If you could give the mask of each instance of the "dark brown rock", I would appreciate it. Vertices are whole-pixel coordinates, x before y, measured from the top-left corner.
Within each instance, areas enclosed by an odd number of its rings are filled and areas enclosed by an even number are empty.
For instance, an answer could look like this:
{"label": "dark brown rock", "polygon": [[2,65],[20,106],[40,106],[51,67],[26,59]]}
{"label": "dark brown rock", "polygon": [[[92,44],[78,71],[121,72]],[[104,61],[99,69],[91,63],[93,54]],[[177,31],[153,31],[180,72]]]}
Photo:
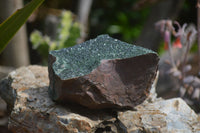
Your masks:
{"label": "dark brown rock", "polygon": [[126,108],[133,109],[137,105],[143,102],[147,97],[149,95],[149,91],[155,78],[157,70],[158,58],[157,54],[150,50],[146,49],[122,42],[118,40],[112,38],[106,35],[102,35],[94,39],[67,49],[63,49],[58,51],[51,51],[49,54],[49,74],[50,82],[49,93],[51,98],[55,101],[62,102],[66,103],[67,102],[77,103],[92,109],[113,108]]}

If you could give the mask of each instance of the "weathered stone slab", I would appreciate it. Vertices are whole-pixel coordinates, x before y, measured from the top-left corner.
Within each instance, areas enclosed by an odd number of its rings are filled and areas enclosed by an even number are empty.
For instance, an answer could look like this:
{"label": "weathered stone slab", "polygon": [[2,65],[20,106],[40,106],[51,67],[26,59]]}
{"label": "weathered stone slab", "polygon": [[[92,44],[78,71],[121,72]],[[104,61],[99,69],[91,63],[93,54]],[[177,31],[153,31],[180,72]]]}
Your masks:
{"label": "weathered stone slab", "polygon": [[127,111],[110,112],[102,110],[92,110],[79,106],[68,105],[64,107],[54,102],[49,98],[48,93],[49,81],[47,67],[35,66],[29,66],[20,68],[10,73],[8,77],[0,82],[0,95],[6,102],[10,111],[10,114],[8,122],[8,129],[15,133],[56,133],[54,132],[63,133],[100,133],[104,132],[123,133],[139,133],[143,132],[150,133],[154,132],[165,133],[200,133],[200,118],[182,99],[178,98],[166,100],[155,98],[155,85],[152,85],[151,94],[150,93],[151,98],[148,97],[143,103],[135,107],[136,111],[127,110]]}
{"label": "weathered stone slab", "polygon": [[66,108],[59,105],[55,103],[49,98],[48,93],[48,88],[49,84],[48,73],[47,67],[35,66],[31,66],[25,67],[20,68],[15,71],[11,72],[8,77],[0,82],[0,95],[7,103],[10,114],[8,122],[8,127],[12,132],[17,133],[56,133],[54,132],[63,133],[87,133],[92,132],[92,128],[99,123],[104,119],[109,119],[112,117],[100,111],[97,113],[93,112],[93,113],[88,110],[84,110],[84,108],[75,107],[71,106],[70,108]]}
{"label": "weathered stone slab", "polygon": [[174,98],[172,99],[166,100],[158,99],[152,103],[146,103],[139,105],[136,107],[137,111],[133,111],[119,112],[118,117],[119,120],[123,123],[125,127],[128,127],[127,130],[128,133],[133,133],[131,132],[138,133],[144,132],[151,133],[153,132],[158,133],[200,133],[200,117],[180,98]]}
{"label": "weathered stone slab", "polygon": [[73,47],[60,50],[52,51],[49,54],[49,74],[50,82],[49,93],[51,98],[55,101],[66,103],[67,102],[74,102],[92,109],[111,108],[128,108],[133,109],[137,105],[143,102],[149,94],[149,91],[154,80],[157,72],[158,57],[156,53],[150,50],[140,47],[129,44],[112,38],[107,35],[102,35],[94,39],[87,41],[84,43],[76,45]]}

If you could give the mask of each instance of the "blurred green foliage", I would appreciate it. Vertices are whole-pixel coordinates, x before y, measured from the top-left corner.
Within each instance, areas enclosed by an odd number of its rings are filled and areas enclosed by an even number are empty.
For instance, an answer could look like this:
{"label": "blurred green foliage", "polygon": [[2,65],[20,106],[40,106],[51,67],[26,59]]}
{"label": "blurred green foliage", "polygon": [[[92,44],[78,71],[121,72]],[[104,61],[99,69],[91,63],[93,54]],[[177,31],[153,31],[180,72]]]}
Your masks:
{"label": "blurred green foliage", "polygon": [[44,61],[44,63],[46,63],[48,56],[48,51],[61,49],[63,48],[70,47],[76,44],[77,42],[77,40],[80,36],[80,27],[79,23],[74,20],[73,15],[70,11],[62,11],[59,24],[57,30],[56,39],[52,41],[50,37],[45,35],[43,36],[41,32],[37,30],[31,33],[30,38],[30,40],[33,45],[33,49],[36,49],[42,57]]}
{"label": "blurred green foliage", "polygon": [[106,33],[114,37],[127,42],[131,43],[138,38],[138,37],[141,33],[143,26],[148,15],[150,10],[150,7],[143,8],[139,10],[133,10],[133,5],[139,0],[112,0],[106,1],[108,0],[104,0],[100,1],[94,1],[92,11],[90,16],[91,20],[90,25],[90,37],[93,38],[97,36],[99,34],[104,34]]}
{"label": "blurred green foliage", "polygon": [[15,12],[8,18],[2,23],[0,25],[0,54],[8,44],[8,43],[13,37],[16,33],[27,20],[30,15],[45,1],[43,0],[32,0],[32,1],[23,7],[24,8],[19,9]]}
{"label": "blurred green foliage", "polygon": [[[93,0],[92,7],[89,17],[89,27],[88,31],[89,35],[88,35],[87,39],[94,38],[100,34],[108,34],[113,37],[127,42],[131,43],[135,42],[140,35],[142,37],[141,32],[149,14],[151,9],[157,3],[147,4],[138,9],[134,9],[135,4],[142,0]],[[185,0],[178,15],[176,19],[182,26],[185,22],[188,23],[196,23],[196,15],[197,17],[195,5],[196,5],[196,0]],[[65,9],[69,10],[73,12],[77,12],[78,0],[49,0],[44,2],[44,7],[55,9]],[[42,14],[48,14],[47,10],[41,10],[40,16],[38,17],[37,21],[34,26],[29,27],[33,29],[32,27],[39,29],[44,32],[44,21],[40,18],[42,18]],[[31,60],[38,60],[34,52]],[[159,54],[164,51],[163,46],[160,46]],[[43,38],[45,37],[47,42],[49,40],[51,44],[53,40],[47,38],[44,35]],[[58,38],[53,41],[55,42],[59,40]],[[160,45],[164,44],[161,41]],[[23,0],[26,1],[32,1],[30,0]],[[36,63],[39,61],[35,61]],[[52,47],[55,45],[51,46]]]}
{"label": "blurred green foliage", "polygon": [[191,53],[197,53],[198,51],[198,45],[196,41],[192,46],[190,50]]}

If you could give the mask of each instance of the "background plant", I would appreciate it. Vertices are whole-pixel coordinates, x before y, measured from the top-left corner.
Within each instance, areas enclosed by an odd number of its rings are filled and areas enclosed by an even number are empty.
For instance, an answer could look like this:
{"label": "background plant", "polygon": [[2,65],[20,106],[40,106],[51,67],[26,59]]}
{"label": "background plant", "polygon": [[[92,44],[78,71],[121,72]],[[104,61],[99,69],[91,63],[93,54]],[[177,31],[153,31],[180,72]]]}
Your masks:
{"label": "background plant", "polygon": [[[160,20],[155,24],[157,29],[159,29],[162,36],[164,40],[164,44],[165,50],[167,50],[169,54],[169,61],[167,61],[171,66],[170,71],[169,69],[168,74],[172,75],[174,77],[179,80],[179,95],[190,105],[198,112],[200,111],[200,79],[198,78],[198,74],[194,75],[189,74],[188,72],[192,70],[192,65],[188,64],[188,58],[189,52],[195,43],[197,39],[197,32],[196,28],[192,25],[186,26],[188,25],[184,23],[182,27],[177,21],[167,20]],[[180,53],[180,58],[176,59],[174,58],[174,54],[173,54],[175,50]]]}
{"label": "background plant", "polygon": [[11,16],[1,24],[0,25],[0,53],[1,53],[11,39],[16,33],[20,28],[27,20],[30,15],[45,1],[43,0],[34,0],[29,3],[23,8],[18,10]]}
{"label": "background plant", "polygon": [[69,11],[64,11],[66,10],[62,11],[60,18],[60,21],[57,28],[56,35],[56,39],[54,40],[49,37],[50,36],[45,35],[43,36],[41,32],[37,30],[31,33],[30,40],[32,42],[33,46],[34,49],[38,50],[39,54],[43,57],[43,61],[47,63],[48,51],[61,49],[64,48],[70,47],[78,43],[77,42],[77,41],[80,36],[80,26],[78,22],[76,21],[75,20],[74,15]]}

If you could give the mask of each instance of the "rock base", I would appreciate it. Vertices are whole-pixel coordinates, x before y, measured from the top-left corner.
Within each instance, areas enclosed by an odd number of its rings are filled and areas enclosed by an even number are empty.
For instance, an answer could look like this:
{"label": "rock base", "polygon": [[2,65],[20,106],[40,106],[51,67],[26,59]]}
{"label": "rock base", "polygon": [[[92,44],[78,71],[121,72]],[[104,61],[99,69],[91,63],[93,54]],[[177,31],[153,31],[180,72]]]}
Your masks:
{"label": "rock base", "polygon": [[130,110],[126,111],[104,110],[91,110],[79,105],[70,104],[63,106],[53,102],[48,95],[48,89],[49,85],[48,72],[46,67],[34,66],[20,68],[10,73],[8,77],[0,82],[0,96],[7,102],[10,112],[8,128],[15,133],[22,133],[24,132],[29,133],[38,132],[42,133],[53,132],[65,133],[63,132],[76,133],[97,133],[108,132],[121,133],[158,132],[166,133],[177,132],[183,132],[190,133],[195,132],[200,132],[200,118],[181,98],[176,98],[168,100],[158,99],[159,98],[148,99],[144,102],[136,107],[134,112]]}

